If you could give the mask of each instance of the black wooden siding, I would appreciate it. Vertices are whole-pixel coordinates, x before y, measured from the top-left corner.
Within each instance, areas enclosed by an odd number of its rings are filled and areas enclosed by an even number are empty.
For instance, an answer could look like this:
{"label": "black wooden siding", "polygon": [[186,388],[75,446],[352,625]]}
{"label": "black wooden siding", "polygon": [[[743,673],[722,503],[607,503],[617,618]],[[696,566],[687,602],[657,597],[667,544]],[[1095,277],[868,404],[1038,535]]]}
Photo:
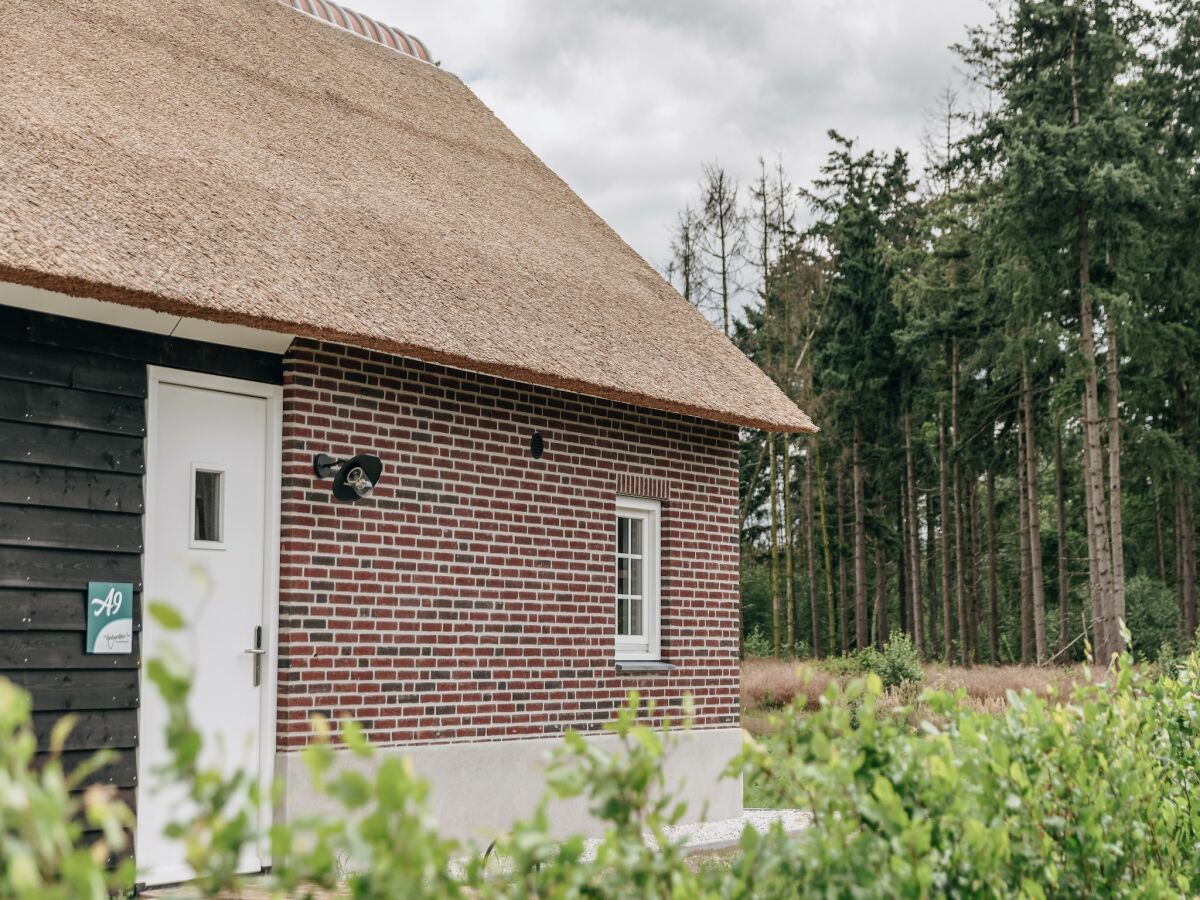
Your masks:
{"label": "black wooden siding", "polygon": [[[171,338],[0,306],[0,674],[31,692],[35,730],[44,748],[55,720],[69,711],[79,719],[66,744],[67,763],[81,761],[99,747],[122,751],[119,760],[96,777],[119,786],[128,801],[135,802],[141,611],[143,482],[145,459],[147,363],[271,383],[282,383],[280,356]],[[88,581],[132,582],[135,586],[134,655],[86,655],[86,590]]]}

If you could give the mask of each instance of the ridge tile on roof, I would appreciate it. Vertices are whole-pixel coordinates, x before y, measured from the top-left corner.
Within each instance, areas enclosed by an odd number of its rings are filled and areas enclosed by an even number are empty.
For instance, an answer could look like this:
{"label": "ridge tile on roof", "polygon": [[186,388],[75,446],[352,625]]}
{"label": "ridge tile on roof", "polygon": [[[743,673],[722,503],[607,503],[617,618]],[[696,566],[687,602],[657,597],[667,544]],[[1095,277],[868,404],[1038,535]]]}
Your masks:
{"label": "ridge tile on roof", "polygon": [[432,62],[428,49],[420,39],[395,27],[379,21],[329,0],[277,0],[282,4],[312,17],[320,19],[334,26],[426,62]]}

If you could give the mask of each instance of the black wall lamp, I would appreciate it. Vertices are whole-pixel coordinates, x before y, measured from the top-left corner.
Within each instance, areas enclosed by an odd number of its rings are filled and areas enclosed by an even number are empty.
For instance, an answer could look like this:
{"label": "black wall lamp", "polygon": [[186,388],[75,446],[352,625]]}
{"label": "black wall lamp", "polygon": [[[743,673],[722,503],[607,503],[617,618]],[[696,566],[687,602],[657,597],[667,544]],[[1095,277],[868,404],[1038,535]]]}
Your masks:
{"label": "black wall lamp", "polygon": [[316,476],[323,479],[333,477],[332,495],[337,499],[346,502],[356,502],[369,494],[378,483],[384,467],[379,457],[368,454],[360,454],[346,460],[340,460],[323,453],[315,456],[313,460],[313,468]]}

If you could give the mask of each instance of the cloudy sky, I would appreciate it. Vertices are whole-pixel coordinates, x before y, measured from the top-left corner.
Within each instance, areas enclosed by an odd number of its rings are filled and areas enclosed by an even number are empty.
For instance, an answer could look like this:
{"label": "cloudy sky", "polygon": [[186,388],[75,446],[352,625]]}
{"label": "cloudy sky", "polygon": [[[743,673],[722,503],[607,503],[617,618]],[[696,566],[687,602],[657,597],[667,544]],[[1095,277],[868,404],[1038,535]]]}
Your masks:
{"label": "cloudy sky", "polygon": [[967,26],[988,20],[985,0],[395,0],[343,0],[347,5],[419,36],[445,68],[460,76],[500,118],[653,265],[661,269],[668,256],[669,230],[677,211],[696,196],[701,162],[718,159],[748,186],[760,157],[781,154],[789,177],[797,185],[813,178],[828,147],[826,131],[832,127],[873,147],[909,149],[919,166],[921,133],[940,90],[963,81],[949,44],[962,39]]}

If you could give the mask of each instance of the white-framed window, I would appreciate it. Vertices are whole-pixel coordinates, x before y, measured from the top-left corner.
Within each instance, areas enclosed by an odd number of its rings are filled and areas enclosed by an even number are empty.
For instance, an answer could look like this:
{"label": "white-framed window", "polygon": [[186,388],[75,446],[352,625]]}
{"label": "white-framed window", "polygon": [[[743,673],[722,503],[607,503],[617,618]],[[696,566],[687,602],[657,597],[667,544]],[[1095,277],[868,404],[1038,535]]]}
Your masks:
{"label": "white-framed window", "polygon": [[225,488],[226,472],[221,466],[198,463],[191,463],[191,528],[189,546],[194,549],[225,550]]}
{"label": "white-framed window", "polygon": [[660,658],[660,522],[661,506],[658,501],[618,496],[616,503],[615,552],[614,556],[616,655],[618,659],[656,660]]}

